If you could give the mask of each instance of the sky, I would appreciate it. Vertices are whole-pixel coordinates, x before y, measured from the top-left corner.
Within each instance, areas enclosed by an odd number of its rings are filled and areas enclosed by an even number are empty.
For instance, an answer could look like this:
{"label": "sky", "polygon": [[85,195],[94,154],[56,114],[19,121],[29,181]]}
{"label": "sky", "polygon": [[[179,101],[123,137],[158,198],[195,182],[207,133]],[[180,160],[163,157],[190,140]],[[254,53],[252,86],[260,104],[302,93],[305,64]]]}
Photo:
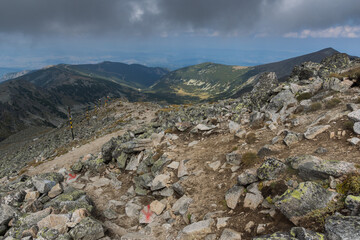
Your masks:
{"label": "sky", "polygon": [[208,61],[227,64],[249,66],[276,61],[308,53],[329,47],[353,55],[360,56],[360,0],[355,0],[0,0],[0,68],[27,69],[34,69],[54,64],[63,63],[75,64],[114,61],[143,64],[149,66],[160,66],[175,69],[180,67]]}

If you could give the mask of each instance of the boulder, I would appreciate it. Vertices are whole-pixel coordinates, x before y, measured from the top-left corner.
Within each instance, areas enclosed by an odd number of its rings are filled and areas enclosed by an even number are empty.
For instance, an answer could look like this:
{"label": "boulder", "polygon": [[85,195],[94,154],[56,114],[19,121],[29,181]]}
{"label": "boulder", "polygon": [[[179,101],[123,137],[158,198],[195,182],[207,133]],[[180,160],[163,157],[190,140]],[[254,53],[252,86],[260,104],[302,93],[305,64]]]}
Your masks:
{"label": "boulder", "polygon": [[122,151],[128,154],[137,153],[145,150],[152,147],[152,140],[150,139],[136,139],[131,141],[123,143],[118,146],[118,148],[122,149]]}
{"label": "boulder", "polygon": [[232,152],[226,155],[226,160],[229,164],[236,165],[240,165],[241,161],[241,156],[242,158],[241,154],[240,154],[236,152]]}
{"label": "boulder", "polygon": [[360,216],[344,216],[340,214],[336,214],[326,219],[325,226],[325,231],[329,240],[331,240],[360,239]]}
{"label": "boulder", "polygon": [[293,227],[290,232],[290,234],[300,240],[322,240],[326,239],[326,236],[324,234],[320,233],[305,229],[306,228],[298,227]]}
{"label": "boulder", "polygon": [[241,235],[240,233],[235,231],[231,229],[225,228],[227,229],[224,229],[221,235],[219,240],[241,240]]}
{"label": "boulder", "polygon": [[253,183],[247,187],[247,192],[244,201],[244,207],[254,210],[262,203],[264,199],[261,192],[259,191],[257,183]]}
{"label": "boulder", "polygon": [[105,162],[110,162],[112,159],[112,154],[115,149],[116,145],[116,140],[117,139],[113,138],[112,139],[103,145],[101,150],[103,158]]}
{"label": "boulder", "polygon": [[63,181],[64,179],[63,175],[59,173],[46,173],[44,174],[37,175],[33,177],[32,178],[32,182],[36,189],[41,193],[47,193],[58,183]]}
{"label": "boulder", "polygon": [[190,204],[193,202],[193,199],[184,195],[181,198],[176,201],[172,207],[172,211],[173,210],[175,214],[180,214],[182,215],[186,213]]}
{"label": "boulder", "polygon": [[353,130],[356,134],[360,134],[360,122],[355,122],[353,126]]}
{"label": "boulder", "polygon": [[247,169],[237,177],[238,184],[241,185],[245,186],[258,181],[257,173],[255,168],[251,168],[253,169]]}
{"label": "boulder", "polygon": [[345,200],[345,206],[351,211],[351,215],[358,215],[360,212],[360,196],[358,196],[348,195]]}
{"label": "boulder", "polygon": [[301,155],[299,156],[291,157],[286,160],[287,163],[290,164],[293,169],[297,169],[299,171],[299,175],[305,180],[327,179],[332,176],[337,178],[350,173],[356,172],[356,169],[353,163],[350,163],[342,161],[338,161],[332,160],[334,161],[324,160],[320,158],[310,155]]}
{"label": "boulder", "polygon": [[63,234],[67,232],[67,223],[70,222],[70,216],[65,214],[60,214],[58,215],[54,214],[50,214],[37,223],[37,225],[39,228],[40,229],[44,228],[55,229],[61,234]]}
{"label": "boulder", "polygon": [[347,115],[349,119],[355,121],[355,122],[359,122],[360,120],[360,109],[358,110],[354,110],[356,111],[351,112]]}
{"label": "boulder", "polygon": [[296,225],[303,216],[310,212],[314,210],[319,209],[326,207],[329,202],[332,201],[336,194],[325,189],[319,184],[314,182],[301,182],[298,187],[292,190],[287,190],[284,194],[279,197],[275,199],[275,207],[281,211],[286,217]]}
{"label": "boulder", "polygon": [[214,220],[212,219],[207,219],[209,220],[205,220],[193,223],[189,225],[184,228],[183,229],[181,233],[183,234],[185,240],[186,239],[193,239],[194,237],[198,237],[202,235],[204,235],[208,233],[211,233],[211,228],[213,224],[214,226]]}
{"label": "boulder", "polygon": [[315,138],[318,135],[324,132],[330,128],[332,126],[328,125],[317,125],[319,126],[309,127],[307,130],[304,134],[304,136],[305,138],[310,140]]}
{"label": "boulder", "polygon": [[229,208],[234,209],[236,208],[237,204],[242,193],[244,192],[245,188],[241,186],[235,185],[227,191],[225,195],[225,197],[226,203]]}
{"label": "boulder", "polygon": [[159,174],[161,175],[157,175],[153,180],[151,186],[151,190],[153,191],[165,188],[167,185],[170,179],[170,176],[165,174]]}
{"label": "boulder", "polygon": [[294,145],[300,141],[301,140],[298,135],[298,134],[292,132],[288,132],[286,136],[283,141],[284,141],[285,144],[289,147],[293,146]]}
{"label": "boulder", "polygon": [[279,175],[279,174],[285,170],[286,166],[286,165],[279,160],[275,158],[267,158],[264,162],[257,170],[257,175],[259,179],[264,180],[269,180],[276,179]]}
{"label": "boulder", "polygon": [[234,133],[234,134],[240,130],[241,129],[241,125],[233,121],[229,121],[228,128],[229,126],[230,133]]}
{"label": "boulder", "polygon": [[0,207],[0,225],[7,225],[11,219],[15,217],[18,213],[18,211],[14,208],[10,206],[5,204],[1,204]]}
{"label": "boulder", "polygon": [[278,232],[276,233],[270,234],[257,237],[252,238],[252,240],[300,240],[297,238],[293,237],[290,233]]}
{"label": "boulder", "polygon": [[73,229],[71,229],[69,233],[71,237],[75,240],[96,240],[101,238],[104,237],[104,230],[101,223],[89,217],[82,219]]}

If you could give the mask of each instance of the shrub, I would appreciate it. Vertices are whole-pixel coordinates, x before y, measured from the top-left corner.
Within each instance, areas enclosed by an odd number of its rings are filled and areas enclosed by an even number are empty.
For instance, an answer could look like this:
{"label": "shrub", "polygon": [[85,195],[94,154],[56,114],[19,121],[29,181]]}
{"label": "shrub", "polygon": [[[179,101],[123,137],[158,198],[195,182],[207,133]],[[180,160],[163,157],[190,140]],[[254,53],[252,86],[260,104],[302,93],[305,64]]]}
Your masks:
{"label": "shrub", "polygon": [[343,124],[343,128],[346,130],[353,131],[354,122],[350,120],[346,120]]}
{"label": "shrub", "polygon": [[315,102],[314,104],[313,102],[310,106],[309,110],[307,111],[311,112],[319,110],[322,108],[322,104],[319,102]]}
{"label": "shrub", "polygon": [[256,140],[256,134],[254,133],[249,133],[248,135],[247,133],[246,140],[245,139],[246,143],[250,144],[254,144]]}
{"label": "shrub", "polygon": [[297,99],[300,103],[300,101],[310,99],[312,96],[313,95],[309,92],[306,92],[302,93],[297,96]]}
{"label": "shrub", "polygon": [[341,104],[341,100],[338,98],[332,98],[332,99],[326,102],[325,105],[326,108],[332,108],[336,107],[340,102]]}
{"label": "shrub", "polygon": [[360,175],[352,174],[353,175],[349,175],[342,183],[340,183],[336,186],[337,192],[341,193],[342,194],[347,194],[349,193],[357,195],[360,194]]}
{"label": "shrub", "polygon": [[253,166],[257,163],[259,162],[259,158],[255,152],[247,152],[242,155],[242,164],[244,168],[249,168]]}

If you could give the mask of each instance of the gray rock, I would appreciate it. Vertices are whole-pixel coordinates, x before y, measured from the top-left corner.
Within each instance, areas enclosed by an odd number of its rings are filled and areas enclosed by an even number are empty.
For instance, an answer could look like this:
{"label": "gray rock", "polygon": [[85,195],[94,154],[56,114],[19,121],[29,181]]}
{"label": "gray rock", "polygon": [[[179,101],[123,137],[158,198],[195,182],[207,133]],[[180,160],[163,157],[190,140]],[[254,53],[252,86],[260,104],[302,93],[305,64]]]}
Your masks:
{"label": "gray rock", "polygon": [[83,167],[83,163],[80,161],[78,161],[71,166],[71,171],[75,173],[80,173]]}
{"label": "gray rock", "polygon": [[305,180],[328,179],[330,175],[337,178],[356,171],[355,164],[342,161],[330,161],[321,159],[321,158],[310,155],[301,155],[299,156],[291,157],[286,160],[287,163],[290,164],[293,169],[297,169],[299,171],[299,175]]}
{"label": "gray rock", "polygon": [[180,178],[188,175],[188,173],[187,169],[185,165],[185,160],[184,160],[180,161],[180,163],[178,169],[178,175],[177,173],[178,178]]}
{"label": "gray rock", "polygon": [[360,141],[360,139],[356,137],[354,137],[347,140],[347,141],[353,145],[357,145]]}
{"label": "gray rock", "polygon": [[152,140],[150,139],[136,139],[131,141],[123,143],[118,146],[118,148],[122,149],[122,151],[128,154],[137,153],[145,150],[152,147]]}
{"label": "gray rock", "polygon": [[297,99],[296,101],[295,96],[290,90],[283,90],[276,95],[276,96],[271,99],[269,104],[268,104],[267,108],[269,111],[273,111],[277,112],[284,107],[289,105],[297,103]]}
{"label": "gray rock", "polygon": [[193,202],[193,199],[184,195],[181,198],[176,201],[172,207],[172,211],[173,210],[175,214],[179,214],[182,215],[186,213],[190,204]]}
{"label": "gray rock", "polygon": [[140,210],[142,207],[137,204],[130,202],[128,202],[125,206],[125,212],[126,216],[130,217],[131,218],[137,218],[139,215]]}
{"label": "gray rock", "polygon": [[322,240],[326,239],[326,236],[324,234],[316,232],[311,231],[301,227],[293,227],[290,232],[290,234],[300,240]]}
{"label": "gray rock", "polygon": [[131,157],[129,162],[126,167],[125,170],[130,171],[136,171],[143,157],[143,152],[141,152],[141,153],[136,156],[137,155],[134,155]]}
{"label": "gray rock", "polygon": [[348,195],[345,200],[345,206],[351,211],[351,215],[358,215],[360,212],[360,196],[358,196]]}
{"label": "gray rock", "polygon": [[327,149],[323,147],[320,147],[316,149],[314,153],[320,154],[324,154],[328,152],[328,150]]}
{"label": "gray rock", "polygon": [[147,234],[137,233],[127,233],[121,237],[121,240],[156,240],[156,238],[148,235]]}
{"label": "gray rock", "polygon": [[272,91],[278,86],[278,80],[276,74],[273,72],[268,72],[257,75],[253,82],[257,83],[254,85],[250,95],[250,99],[252,104],[252,107],[256,109],[260,109],[268,100],[271,95]]}
{"label": "gray rock", "polygon": [[286,166],[286,165],[279,160],[275,158],[267,158],[264,162],[257,170],[257,175],[259,179],[264,180],[269,180],[276,179],[279,175],[279,174],[285,170]]}
{"label": "gray rock", "polygon": [[71,237],[75,240],[96,240],[101,238],[104,237],[104,230],[101,224],[97,221],[89,217],[82,219],[73,229],[71,229],[69,233]]}
{"label": "gray rock", "polygon": [[180,182],[180,181],[177,182],[172,185],[173,190],[178,194],[181,196],[183,196],[185,193],[185,191]]}
{"label": "gray rock", "polygon": [[115,140],[116,142],[115,138],[112,138],[111,140],[106,143],[102,146],[102,150],[101,150],[103,158],[105,162],[110,162],[112,159],[112,154],[115,149],[116,145]]}
{"label": "gray rock", "polygon": [[260,149],[257,154],[260,158],[265,158],[263,157],[269,156],[275,153],[275,150],[274,152],[270,145],[267,144],[262,147]]}
{"label": "gray rock", "polygon": [[241,235],[240,233],[235,231],[231,229],[225,228],[227,229],[224,229],[221,235],[219,240],[241,240]]}
{"label": "gray rock", "polygon": [[158,159],[158,160],[154,162],[153,166],[151,167],[151,171],[154,176],[158,175],[163,169],[167,163],[171,161],[171,159],[169,159],[165,156],[163,154],[163,156]]}
{"label": "gray rock", "polygon": [[202,235],[204,235],[208,233],[211,233],[211,228],[213,224],[214,226],[214,220],[212,219],[207,219],[209,220],[205,220],[193,223],[183,228],[182,233],[183,234],[185,238],[194,237],[198,237]]}
{"label": "gray rock", "polygon": [[264,113],[259,112],[257,111],[253,111],[253,112],[250,116],[250,124],[253,126],[258,126],[262,125],[262,124],[264,121]]}
{"label": "gray rock", "polygon": [[232,152],[226,155],[226,160],[229,164],[236,165],[240,165],[241,161],[241,156],[242,158],[241,154],[240,154],[236,152]]}
{"label": "gray rock", "polygon": [[113,154],[113,155],[116,160],[117,165],[120,169],[124,169],[126,166],[127,162],[129,158],[129,155],[123,152],[118,153],[116,149]]}
{"label": "gray rock", "polygon": [[238,184],[244,186],[258,181],[257,173],[255,168],[251,168],[253,169],[247,169],[237,177]]}
{"label": "gray rock", "polygon": [[325,231],[329,240],[345,240],[360,239],[360,216],[343,216],[339,214],[336,214],[326,219],[325,226]]}
{"label": "gray rock", "polygon": [[318,135],[324,132],[330,128],[332,126],[328,125],[320,125],[312,127],[311,127],[307,129],[307,130],[304,134],[304,136],[305,138],[310,140],[315,138]]}
{"label": "gray rock", "polygon": [[58,183],[63,181],[64,179],[63,175],[59,173],[47,173],[43,174],[37,175],[32,178],[32,182],[36,189],[41,193],[46,193],[50,191],[52,187],[53,187]]}
{"label": "gray rock", "polygon": [[244,201],[244,207],[254,210],[262,203],[264,199],[261,192],[259,191],[257,183],[253,183],[247,187],[247,192]]}
{"label": "gray rock", "polygon": [[0,207],[0,225],[7,225],[11,219],[17,215],[18,213],[18,211],[14,208],[10,206],[5,204],[1,204]]}
{"label": "gray rock", "polygon": [[292,236],[291,235],[290,233],[278,232],[276,233],[270,234],[257,237],[252,238],[252,240],[299,240],[299,239]]}
{"label": "gray rock", "polygon": [[300,219],[308,213],[314,210],[326,207],[329,202],[335,197],[336,193],[328,191],[319,184],[314,182],[301,182],[298,187],[292,190],[288,190],[282,195],[275,200],[275,207],[281,211],[286,217],[296,225]]}
{"label": "gray rock", "polygon": [[167,185],[170,179],[170,176],[165,174],[161,174],[159,175],[158,175],[154,178],[152,182],[151,189],[153,191],[165,188]]}
{"label": "gray rock", "polygon": [[285,140],[283,140],[285,144],[289,147],[293,146],[294,145],[300,141],[300,139],[297,134],[292,132],[288,132],[288,133],[284,139]]}
{"label": "gray rock", "polygon": [[346,103],[347,110],[352,111],[352,112],[358,110],[359,110],[359,106],[356,104],[352,103],[348,103],[347,105]]}
{"label": "gray rock", "polygon": [[359,122],[360,120],[360,109],[355,111],[354,111],[350,113],[347,115],[349,119],[355,121],[355,122]]}
{"label": "gray rock", "polygon": [[236,208],[237,204],[242,193],[244,192],[245,188],[241,186],[235,185],[227,191],[225,195],[225,197],[226,203],[229,208],[234,209]]}
{"label": "gray rock", "polygon": [[360,134],[360,122],[355,122],[353,126],[353,130],[356,134]]}
{"label": "gray rock", "polygon": [[241,125],[233,121],[229,121],[228,128],[229,126],[230,133],[235,133],[241,129]]}

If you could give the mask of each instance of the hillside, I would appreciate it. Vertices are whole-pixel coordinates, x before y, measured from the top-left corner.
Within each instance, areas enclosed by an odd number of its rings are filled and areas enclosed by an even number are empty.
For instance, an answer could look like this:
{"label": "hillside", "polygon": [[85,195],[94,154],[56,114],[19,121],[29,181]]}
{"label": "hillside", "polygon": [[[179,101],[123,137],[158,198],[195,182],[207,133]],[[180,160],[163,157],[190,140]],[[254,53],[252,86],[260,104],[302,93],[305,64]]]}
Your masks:
{"label": "hillside", "polygon": [[163,76],[169,72],[167,69],[156,67],[147,67],[142,65],[136,64],[127,64],[123,63],[113,62],[106,61],[101,63],[95,64],[71,65],[67,65],[67,68],[77,71],[82,74],[87,74],[88,76],[105,78],[112,81],[122,84],[141,89],[146,88],[152,85]]}
{"label": "hillside", "polygon": [[31,72],[30,70],[24,70],[19,72],[14,72],[3,74],[5,75],[0,76],[0,83],[8,80],[20,77]]}
{"label": "hillside", "polygon": [[293,68],[297,65],[299,65],[305,62],[311,61],[312,62],[319,63],[325,58],[340,52],[332,48],[326,48],[319,51],[300,56],[284,60],[277,62],[266,64],[255,66],[253,70],[249,72],[254,75],[255,75],[262,72],[275,72],[278,78],[283,81],[287,77],[289,76]]}
{"label": "hillside", "polygon": [[245,67],[233,66],[211,63],[205,63],[192,66],[173,71],[166,75],[151,87],[150,95],[153,94],[161,97],[169,102],[178,103],[196,101],[211,101],[233,97],[238,97],[245,93],[250,91],[256,82],[256,75],[265,72],[275,72],[279,80],[282,81],[289,76],[292,70],[295,66],[308,61],[319,63],[321,60],[338,52],[330,47],[316,52],[296,57],[273,63],[251,67]]}
{"label": "hillside", "polygon": [[202,239],[239,240],[271,240],[278,239],[301,240],[317,240],[360,239],[360,150],[360,101],[359,97],[360,63],[358,59],[351,60],[346,54],[336,54],[318,63],[304,63],[294,69],[288,81],[278,83],[275,73],[265,73],[260,75],[252,90],[240,98],[190,105],[172,105],[164,106],[145,102],[133,103],[115,100],[109,105],[91,113],[91,117],[88,122],[84,115],[73,118],[77,137],[72,141],[67,125],[25,140],[21,135],[13,136],[0,144],[3,157],[0,164],[0,204],[1,236],[18,239],[26,237],[50,239],[105,239],[198,240]]}
{"label": "hillside", "polygon": [[[169,101],[177,101],[179,102],[189,100],[207,100],[209,99],[229,96],[234,93],[242,87],[241,84],[245,79],[243,77],[245,73],[249,71],[249,68],[236,66],[232,66],[212,63],[204,63],[192,66],[173,71],[162,78],[149,88],[154,92],[163,96]],[[177,100],[174,96],[178,96]],[[166,96],[167,93],[170,96]]]}

